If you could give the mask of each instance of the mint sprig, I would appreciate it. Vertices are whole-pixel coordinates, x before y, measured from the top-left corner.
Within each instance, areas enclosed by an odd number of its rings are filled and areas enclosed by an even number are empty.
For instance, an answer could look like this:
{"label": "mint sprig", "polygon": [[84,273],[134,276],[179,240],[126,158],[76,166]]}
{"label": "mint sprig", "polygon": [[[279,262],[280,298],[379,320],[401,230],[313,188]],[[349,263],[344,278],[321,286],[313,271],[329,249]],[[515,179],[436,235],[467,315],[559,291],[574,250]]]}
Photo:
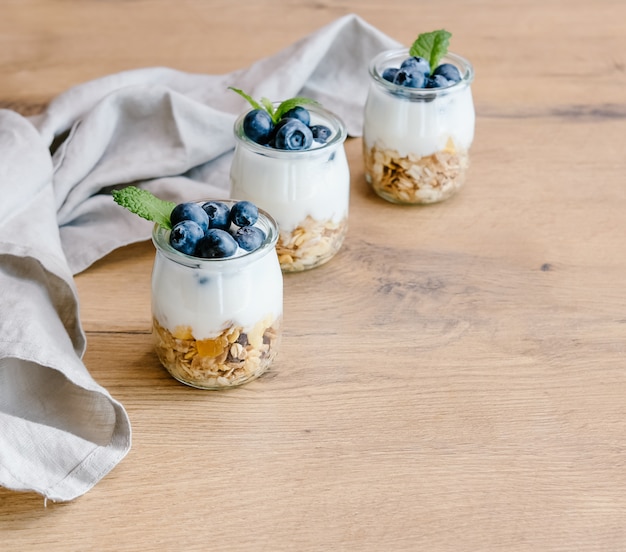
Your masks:
{"label": "mint sprig", "polygon": [[113,198],[116,203],[133,213],[147,220],[154,222],[167,229],[172,229],[170,215],[176,204],[173,202],[163,200],[155,196],[147,190],[141,189],[134,186],[129,186],[122,189],[112,191]]}
{"label": "mint sprig", "polygon": [[283,101],[276,107],[269,99],[264,97],[257,101],[242,90],[231,86],[229,89],[232,90],[247,100],[254,109],[260,109],[266,111],[270,116],[275,125],[285,113],[297,106],[315,105],[319,105],[319,102],[310,98],[304,97],[295,97]]}
{"label": "mint sprig", "polygon": [[409,50],[409,54],[414,57],[421,57],[425,59],[429,62],[431,73],[435,70],[443,56],[447,53],[450,39],[452,35],[447,31],[443,29],[425,33],[421,33],[414,42]]}

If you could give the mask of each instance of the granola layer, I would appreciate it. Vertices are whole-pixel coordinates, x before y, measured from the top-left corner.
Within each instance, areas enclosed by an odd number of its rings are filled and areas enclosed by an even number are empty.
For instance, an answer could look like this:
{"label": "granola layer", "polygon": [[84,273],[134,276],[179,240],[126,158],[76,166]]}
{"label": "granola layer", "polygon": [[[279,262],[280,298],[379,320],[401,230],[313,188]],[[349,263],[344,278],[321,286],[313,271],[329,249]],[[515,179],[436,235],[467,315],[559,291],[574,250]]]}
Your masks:
{"label": "granola layer", "polygon": [[364,157],[367,180],[377,194],[390,202],[408,204],[422,204],[433,203],[447,199],[462,187],[469,164],[468,151],[457,151],[450,142],[444,150],[425,156],[408,155],[402,156],[395,150],[382,148],[376,145],[370,148],[364,147]]}
{"label": "granola layer", "polygon": [[227,328],[214,338],[197,340],[193,337],[191,327],[179,326],[172,332],[160,325],[157,319],[153,317],[153,333],[156,351],[160,361],[172,376],[183,383],[196,387],[207,389],[220,389],[236,386],[252,380],[265,372],[275,357],[280,338],[280,320],[265,319],[256,324],[252,330],[245,333],[243,327],[233,326]]}
{"label": "granola layer", "polygon": [[304,221],[291,231],[285,231],[281,230],[276,248],[281,268],[285,272],[298,272],[316,267],[327,261],[339,250],[347,231],[347,217],[337,223],[331,220],[318,221],[309,215]]}

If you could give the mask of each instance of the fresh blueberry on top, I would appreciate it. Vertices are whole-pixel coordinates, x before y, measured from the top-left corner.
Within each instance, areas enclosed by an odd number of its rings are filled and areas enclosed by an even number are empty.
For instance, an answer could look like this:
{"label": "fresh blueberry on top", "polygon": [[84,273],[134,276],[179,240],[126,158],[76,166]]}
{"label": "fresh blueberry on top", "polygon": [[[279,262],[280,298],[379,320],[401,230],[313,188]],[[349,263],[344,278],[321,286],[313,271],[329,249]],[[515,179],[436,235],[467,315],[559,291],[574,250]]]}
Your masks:
{"label": "fresh blueberry on top", "polygon": [[415,70],[412,68],[405,68],[403,69],[399,69],[394,79],[395,84],[410,88],[423,88],[425,81],[425,75],[419,71]]}
{"label": "fresh blueberry on top", "polygon": [[296,106],[285,113],[280,119],[285,119],[292,118],[300,120],[304,125],[310,125],[310,115],[309,111],[305,108],[301,106]]}
{"label": "fresh blueberry on top", "polygon": [[291,118],[281,119],[281,124],[277,125],[276,131],[274,137],[274,146],[276,149],[289,150],[304,150],[311,147],[313,140],[313,136],[310,128],[299,120]]}
{"label": "fresh blueberry on top", "polygon": [[274,125],[269,113],[262,109],[255,109],[248,112],[245,116],[243,122],[243,129],[246,136],[253,141],[262,145],[266,144],[270,139]]}
{"label": "fresh blueberry on top", "polygon": [[196,222],[189,220],[183,220],[175,225],[170,232],[169,241],[171,246],[175,249],[187,255],[193,255],[195,251],[198,242],[204,235],[204,231]]}
{"label": "fresh blueberry on top", "polygon": [[426,79],[426,88],[441,88],[449,86],[454,83],[447,80],[443,75],[439,74],[434,74]]}
{"label": "fresh blueberry on top", "polygon": [[251,226],[255,224],[258,219],[258,209],[256,205],[249,201],[242,200],[237,202],[231,207],[230,214],[230,219],[233,224],[240,227]]}
{"label": "fresh blueberry on top", "polygon": [[441,75],[447,79],[451,83],[456,83],[460,81],[462,77],[457,67],[452,64],[448,63],[442,63],[433,71],[433,75]]}
{"label": "fresh blueberry on top", "polygon": [[184,220],[191,220],[197,223],[205,232],[209,226],[209,217],[200,204],[192,202],[186,202],[177,204],[171,212],[170,217],[170,221],[173,228],[178,223]]}
{"label": "fresh blueberry on top", "polygon": [[416,56],[414,56],[405,59],[400,65],[400,69],[409,69],[413,72],[419,72],[427,76],[430,74],[430,66],[428,61],[424,58]]}
{"label": "fresh blueberry on top", "polygon": [[220,229],[214,228],[206,231],[204,235],[197,243],[195,253],[196,256],[204,258],[222,258],[232,256],[237,250],[238,245],[234,238],[227,232]]}
{"label": "fresh blueberry on top", "polygon": [[217,228],[225,230],[228,230],[230,226],[230,209],[225,203],[218,201],[210,201],[203,204],[202,207],[209,217],[209,228]]}
{"label": "fresh blueberry on top", "polygon": [[259,248],[262,244],[266,237],[265,233],[259,228],[255,226],[245,226],[237,229],[233,234],[235,240],[241,248],[247,251],[252,251]]}
{"label": "fresh blueberry on top", "polygon": [[396,67],[389,67],[384,70],[382,74],[382,78],[390,82],[394,82],[395,77],[399,69]]}
{"label": "fresh blueberry on top", "polygon": [[313,140],[322,143],[326,143],[332,134],[332,132],[330,128],[324,125],[314,125],[310,126],[311,133],[312,131]]}

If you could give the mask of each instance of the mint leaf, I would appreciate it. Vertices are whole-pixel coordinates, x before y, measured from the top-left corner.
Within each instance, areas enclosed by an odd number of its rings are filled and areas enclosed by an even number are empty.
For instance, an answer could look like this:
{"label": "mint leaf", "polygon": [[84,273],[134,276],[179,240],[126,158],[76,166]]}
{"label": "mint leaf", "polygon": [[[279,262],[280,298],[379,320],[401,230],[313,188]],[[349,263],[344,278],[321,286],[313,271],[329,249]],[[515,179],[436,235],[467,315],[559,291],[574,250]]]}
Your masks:
{"label": "mint leaf", "polygon": [[245,92],[232,86],[228,89],[232,90],[247,100],[253,108],[266,111],[270,116],[275,125],[287,111],[297,106],[314,105],[319,105],[318,101],[304,97],[295,97],[284,101],[275,108],[274,104],[269,99],[264,97],[258,102]]}
{"label": "mint leaf", "polygon": [[425,58],[429,62],[431,74],[438,65],[441,59],[447,52],[450,39],[452,35],[447,31],[443,29],[420,34],[414,42],[409,51],[410,56]]}
{"label": "mint leaf", "polygon": [[243,91],[239,89],[232,87],[227,87],[231,90],[232,90],[241,96],[245,99],[251,104],[254,109],[265,109],[260,104],[249,95]]}
{"label": "mint leaf", "polygon": [[141,189],[134,186],[129,186],[122,189],[112,191],[112,195],[115,202],[133,213],[147,220],[154,222],[167,229],[171,229],[170,214],[176,204],[173,202],[162,200],[147,190]]}
{"label": "mint leaf", "polygon": [[267,98],[263,97],[262,99],[261,97],[261,102],[263,105],[265,109],[269,114],[272,119],[273,122],[276,123],[278,119],[275,118],[275,113],[274,106],[271,101]]}
{"label": "mint leaf", "polygon": [[275,115],[276,115],[276,120],[278,120],[287,112],[295,107],[299,106],[303,107],[307,105],[320,105],[317,101],[309,98],[303,97],[295,97],[284,101],[277,107]]}

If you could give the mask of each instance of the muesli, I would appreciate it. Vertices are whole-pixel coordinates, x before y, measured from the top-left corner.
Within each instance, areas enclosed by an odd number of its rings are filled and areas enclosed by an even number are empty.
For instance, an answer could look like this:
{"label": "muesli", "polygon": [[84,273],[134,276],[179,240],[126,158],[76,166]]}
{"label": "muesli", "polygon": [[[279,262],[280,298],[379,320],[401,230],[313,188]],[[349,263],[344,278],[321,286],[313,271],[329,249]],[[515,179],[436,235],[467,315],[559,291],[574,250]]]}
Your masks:
{"label": "muesli", "polygon": [[284,272],[297,272],[321,264],[327,259],[333,256],[342,242],[347,231],[347,218],[337,222],[330,220],[320,221],[316,220],[309,215],[297,227],[290,231],[281,231],[279,237],[276,248],[281,267]]}
{"label": "muesli", "polygon": [[161,362],[173,377],[189,385],[204,388],[221,388],[239,385],[263,373],[276,355],[280,333],[280,320],[262,320],[251,330],[245,333],[242,327],[232,326],[225,329],[218,335],[209,339],[195,340],[189,327],[178,327],[172,332],[160,325],[157,319],[153,317],[153,330],[156,352]]}
{"label": "muesli", "polygon": [[445,149],[423,157],[412,154],[401,156],[396,150],[381,148],[375,145],[370,150],[364,152],[366,170],[371,180],[370,184],[376,193],[389,201],[399,203],[434,203],[448,198],[462,187],[469,164],[469,156],[467,152],[457,152],[452,145],[448,145]]}

